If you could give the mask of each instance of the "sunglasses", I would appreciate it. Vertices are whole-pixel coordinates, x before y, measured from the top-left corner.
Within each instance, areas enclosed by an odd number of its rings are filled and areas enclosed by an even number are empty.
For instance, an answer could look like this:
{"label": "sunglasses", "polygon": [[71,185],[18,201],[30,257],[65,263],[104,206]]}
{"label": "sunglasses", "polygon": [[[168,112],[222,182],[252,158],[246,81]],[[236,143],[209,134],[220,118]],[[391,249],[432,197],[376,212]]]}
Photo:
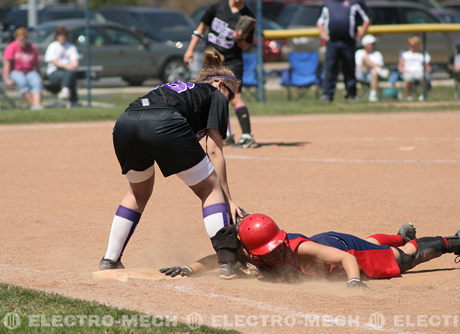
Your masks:
{"label": "sunglasses", "polygon": [[229,88],[222,80],[221,82],[222,84],[227,91],[228,91],[229,95],[229,100],[230,102],[233,98],[234,100],[235,95],[234,91]]}

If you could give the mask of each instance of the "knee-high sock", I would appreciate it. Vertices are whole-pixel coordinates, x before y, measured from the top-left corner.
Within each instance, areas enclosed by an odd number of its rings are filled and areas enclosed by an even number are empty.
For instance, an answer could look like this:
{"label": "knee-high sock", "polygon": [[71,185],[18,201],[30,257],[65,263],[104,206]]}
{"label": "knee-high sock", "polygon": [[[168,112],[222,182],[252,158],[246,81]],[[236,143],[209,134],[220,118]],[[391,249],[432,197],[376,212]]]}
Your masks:
{"label": "knee-high sock", "polygon": [[117,210],[113,219],[107,250],[104,258],[114,261],[120,260],[124,250],[127,244],[134,232],[141,217],[141,213],[135,211],[120,205]]}
{"label": "knee-high sock", "polygon": [[205,227],[214,249],[217,254],[219,264],[235,262],[236,260],[236,255],[238,244],[236,233],[230,224],[227,205],[226,203],[218,203],[203,208],[203,215]]}
{"label": "knee-high sock", "polygon": [[244,134],[251,134],[251,128],[250,121],[249,112],[246,106],[242,106],[240,107],[235,109],[235,112],[237,116],[239,123],[241,127],[243,135]]}
{"label": "knee-high sock", "polygon": [[397,248],[398,247],[402,246],[406,243],[403,238],[399,235],[381,234],[375,234],[370,236],[369,237],[369,238],[373,238],[377,240],[378,241],[380,245],[385,245]]}

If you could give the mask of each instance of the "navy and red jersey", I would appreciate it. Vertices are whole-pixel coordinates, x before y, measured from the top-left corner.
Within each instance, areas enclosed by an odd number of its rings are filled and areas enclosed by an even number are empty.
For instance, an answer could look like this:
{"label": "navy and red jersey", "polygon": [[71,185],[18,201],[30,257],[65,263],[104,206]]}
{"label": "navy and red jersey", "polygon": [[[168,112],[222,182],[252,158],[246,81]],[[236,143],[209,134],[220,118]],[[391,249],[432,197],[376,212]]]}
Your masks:
{"label": "navy and red jersey", "polygon": [[226,138],[226,131],[228,123],[228,103],[227,99],[218,89],[211,85],[206,83],[197,83],[177,81],[157,86],[147,94],[138,98],[129,105],[128,109],[133,108],[139,108],[148,109],[151,107],[172,107],[185,117],[192,130],[197,136],[198,140],[204,136],[207,129],[217,129],[224,139]]}
{"label": "navy and red jersey", "polygon": [[317,243],[339,249],[348,252],[356,257],[360,270],[369,277],[376,278],[384,278],[400,276],[401,272],[399,266],[396,261],[391,247],[387,246],[377,245],[352,235],[341,233],[331,231],[315,235],[309,238],[301,234],[296,234],[288,233],[287,235],[291,249],[296,252],[300,244],[307,241],[313,241]]}
{"label": "navy and red jersey", "polygon": [[[242,51],[237,44],[237,43],[232,40],[233,33],[240,16],[245,15],[252,17],[254,17],[254,15],[250,9],[245,5],[236,13],[232,13],[228,0],[220,0],[209,7],[202,17],[201,21],[209,27],[209,31],[207,37],[207,46],[211,46],[217,49],[220,53],[224,55],[226,62],[234,60],[242,60]],[[253,39],[253,32],[250,32],[246,40],[247,43],[252,43]]]}

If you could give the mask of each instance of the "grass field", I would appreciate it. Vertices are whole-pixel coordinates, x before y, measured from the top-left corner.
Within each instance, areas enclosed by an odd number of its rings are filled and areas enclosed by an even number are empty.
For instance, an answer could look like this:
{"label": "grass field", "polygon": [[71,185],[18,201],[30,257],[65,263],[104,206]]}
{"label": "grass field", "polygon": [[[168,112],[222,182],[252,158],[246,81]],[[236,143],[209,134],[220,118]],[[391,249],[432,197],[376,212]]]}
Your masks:
{"label": "grass field", "polygon": [[[343,93],[339,91],[336,95],[336,101],[332,103],[323,103],[315,99],[312,92],[308,92],[304,98],[295,98],[291,101],[287,101],[287,95],[285,91],[268,91],[265,103],[259,103],[248,95],[246,99],[252,115],[278,115],[301,114],[348,113],[376,113],[409,111],[414,109],[432,111],[452,110],[458,108],[458,101],[453,100],[451,87],[435,87],[430,93],[428,101],[423,103],[415,102],[383,101],[379,103],[370,103],[363,101],[346,102],[343,98]],[[40,111],[23,110],[19,109],[0,110],[0,124],[55,122],[74,122],[115,120],[128,104],[140,94],[114,94],[109,96],[95,97],[95,101],[112,103],[114,107],[105,108],[97,107],[90,108],[54,109],[47,109]]]}
{"label": "grass field", "polygon": [[[174,319],[161,318],[124,309],[119,309],[92,302],[68,298],[55,294],[40,292],[4,284],[0,284],[0,333],[121,333],[189,333],[192,329],[188,325],[178,322]],[[237,333],[234,331],[217,330],[203,326],[193,330],[193,333]]]}

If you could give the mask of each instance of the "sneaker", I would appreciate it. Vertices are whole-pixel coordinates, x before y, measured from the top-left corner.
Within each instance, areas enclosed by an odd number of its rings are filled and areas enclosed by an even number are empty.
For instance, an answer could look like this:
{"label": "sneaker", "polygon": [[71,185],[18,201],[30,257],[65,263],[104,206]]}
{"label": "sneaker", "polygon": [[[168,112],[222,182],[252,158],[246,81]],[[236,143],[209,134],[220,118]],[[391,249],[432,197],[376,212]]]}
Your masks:
{"label": "sneaker", "polygon": [[70,91],[68,87],[63,87],[58,94],[58,98],[62,100],[68,99],[70,96]]}
{"label": "sneaker", "polygon": [[120,262],[122,261],[111,261],[113,260],[103,258],[100,262],[99,267],[100,270],[120,269],[124,269],[124,265]]}
{"label": "sneaker", "polygon": [[371,91],[370,91],[368,99],[369,102],[376,102],[378,101],[377,92],[373,90]]}
{"label": "sneaker", "polygon": [[249,137],[241,137],[236,144],[237,147],[246,148],[256,148],[259,146],[256,142],[254,138],[251,136]]}
{"label": "sneaker", "polygon": [[223,144],[224,146],[235,145],[234,135],[230,135],[226,137],[227,138],[223,140]]}
{"label": "sneaker", "polygon": [[401,227],[397,233],[397,235],[400,235],[403,239],[404,241],[408,242],[411,240],[417,239],[416,238],[416,230],[414,226],[411,222],[405,222]]}
{"label": "sneaker", "polygon": [[35,111],[43,110],[44,109],[42,105],[37,105],[39,106],[32,106],[31,105],[30,110]]}
{"label": "sneaker", "polygon": [[220,267],[219,278],[229,280],[235,278],[241,273],[245,273],[245,269],[241,263],[237,261],[238,262],[232,263],[225,263],[220,265]]}

